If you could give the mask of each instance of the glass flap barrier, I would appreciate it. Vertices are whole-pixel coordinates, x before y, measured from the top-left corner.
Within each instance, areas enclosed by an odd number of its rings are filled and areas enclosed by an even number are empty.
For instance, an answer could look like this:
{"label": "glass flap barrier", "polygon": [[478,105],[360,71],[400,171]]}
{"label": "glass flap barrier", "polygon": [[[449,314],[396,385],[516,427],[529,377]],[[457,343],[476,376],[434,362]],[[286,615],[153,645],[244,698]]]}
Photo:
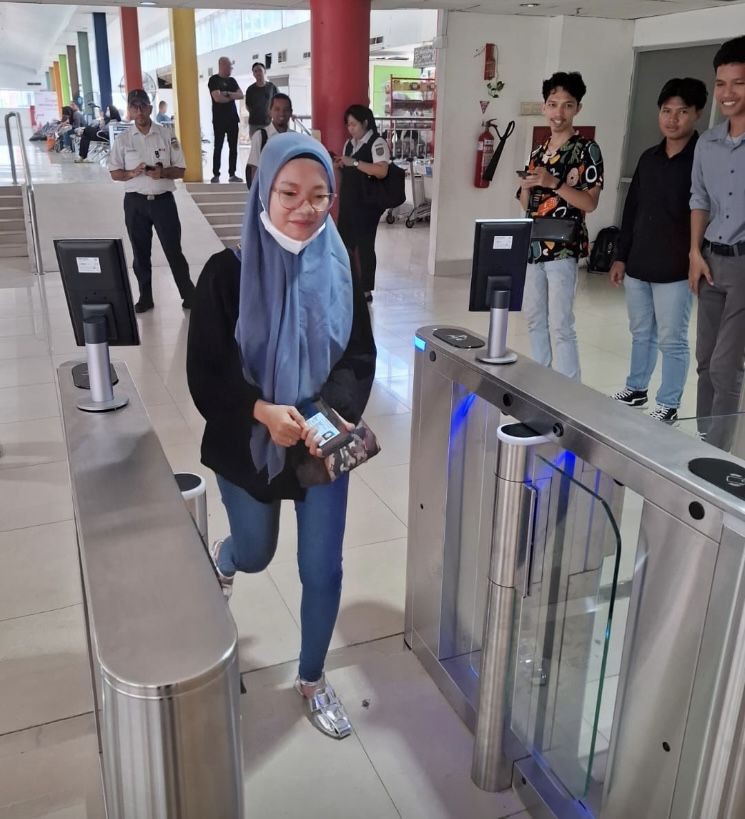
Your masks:
{"label": "glass flap barrier", "polygon": [[710,417],[694,417],[680,418],[675,425],[679,430],[692,437],[697,437],[719,449],[741,457],[745,457],[745,413],[735,413],[730,415]]}
{"label": "glass flap barrier", "polygon": [[593,765],[596,752],[607,750],[607,740],[598,731],[621,552],[621,537],[610,503],[623,492],[599,471],[564,452],[555,464],[537,454],[532,479],[537,495],[533,552],[516,625],[517,648],[510,728],[533,756],[575,799],[587,799],[593,779]]}

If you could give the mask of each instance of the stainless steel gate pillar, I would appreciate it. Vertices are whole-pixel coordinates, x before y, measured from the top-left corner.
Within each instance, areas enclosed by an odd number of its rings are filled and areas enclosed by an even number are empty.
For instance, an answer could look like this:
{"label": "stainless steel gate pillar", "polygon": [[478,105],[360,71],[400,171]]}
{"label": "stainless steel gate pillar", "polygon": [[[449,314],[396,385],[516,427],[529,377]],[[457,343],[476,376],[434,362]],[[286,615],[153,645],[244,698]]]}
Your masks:
{"label": "stainless steel gate pillar", "polygon": [[524,424],[514,423],[501,426],[498,431],[499,445],[494,526],[488,580],[488,602],[483,634],[480,676],[480,690],[472,766],[472,780],[481,789],[492,792],[507,789],[511,784],[513,760],[507,757],[503,750],[503,738],[508,709],[509,677],[511,669],[512,642],[515,603],[517,595],[517,567],[521,556],[525,562],[525,588],[529,580],[530,541],[532,532],[535,501],[535,491],[525,483],[529,455],[532,447],[550,440],[545,436],[539,436]]}

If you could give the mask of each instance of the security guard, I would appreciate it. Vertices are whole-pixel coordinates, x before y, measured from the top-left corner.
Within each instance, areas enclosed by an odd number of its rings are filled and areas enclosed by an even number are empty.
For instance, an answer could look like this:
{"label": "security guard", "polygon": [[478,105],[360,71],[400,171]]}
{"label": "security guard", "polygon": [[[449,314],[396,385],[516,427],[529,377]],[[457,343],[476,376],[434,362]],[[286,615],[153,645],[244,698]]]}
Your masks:
{"label": "security guard", "polygon": [[128,116],[134,125],[118,136],[111,148],[108,165],[113,180],[125,182],[124,212],[127,229],[133,251],[134,261],[133,268],[139,284],[140,297],[134,309],[139,313],[153,309],[151,251],[153,226],[157,233],[182,299],[182,307],[187,310],[192,306],[195,288],[190,278],[188,265],[181,248],[181,227],[174,197],[175,184],[173,180],[183,178],[185,170],[184,156],[178,141],[169,130],[151,120],[152,106],[146,91],[137,88],[128,94]]}

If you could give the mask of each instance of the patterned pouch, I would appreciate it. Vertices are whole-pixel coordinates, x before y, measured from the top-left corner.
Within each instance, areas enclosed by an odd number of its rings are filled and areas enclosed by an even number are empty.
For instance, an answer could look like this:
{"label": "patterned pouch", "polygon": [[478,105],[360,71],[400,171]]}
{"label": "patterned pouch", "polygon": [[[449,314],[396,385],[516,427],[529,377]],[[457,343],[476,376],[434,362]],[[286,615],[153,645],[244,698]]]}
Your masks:
{"label": "patterned pouch", "polygon": [[352,439],[346,444],[323,459],[311,456],[306,450],[299,459],[295,467],[299,483],[304,488],[333,482],[337,478],[364,463],[379,453],[381,448],[374,433],[364,421],[360,420],[356,428],[350,434]]}

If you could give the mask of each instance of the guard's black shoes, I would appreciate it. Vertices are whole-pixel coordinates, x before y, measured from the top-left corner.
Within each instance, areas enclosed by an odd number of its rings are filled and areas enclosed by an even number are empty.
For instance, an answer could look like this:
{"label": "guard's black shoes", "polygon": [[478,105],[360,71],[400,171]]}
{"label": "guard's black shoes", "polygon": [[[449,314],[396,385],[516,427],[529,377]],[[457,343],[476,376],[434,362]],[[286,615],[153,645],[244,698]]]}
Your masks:
{"label": "guard's black shoes", "polygon": [[148,311],[154,308],[154,303],[151,297],[147,297],[141,296],[138,302],[136,303],[134,308],[136,313],[143,313]]}

